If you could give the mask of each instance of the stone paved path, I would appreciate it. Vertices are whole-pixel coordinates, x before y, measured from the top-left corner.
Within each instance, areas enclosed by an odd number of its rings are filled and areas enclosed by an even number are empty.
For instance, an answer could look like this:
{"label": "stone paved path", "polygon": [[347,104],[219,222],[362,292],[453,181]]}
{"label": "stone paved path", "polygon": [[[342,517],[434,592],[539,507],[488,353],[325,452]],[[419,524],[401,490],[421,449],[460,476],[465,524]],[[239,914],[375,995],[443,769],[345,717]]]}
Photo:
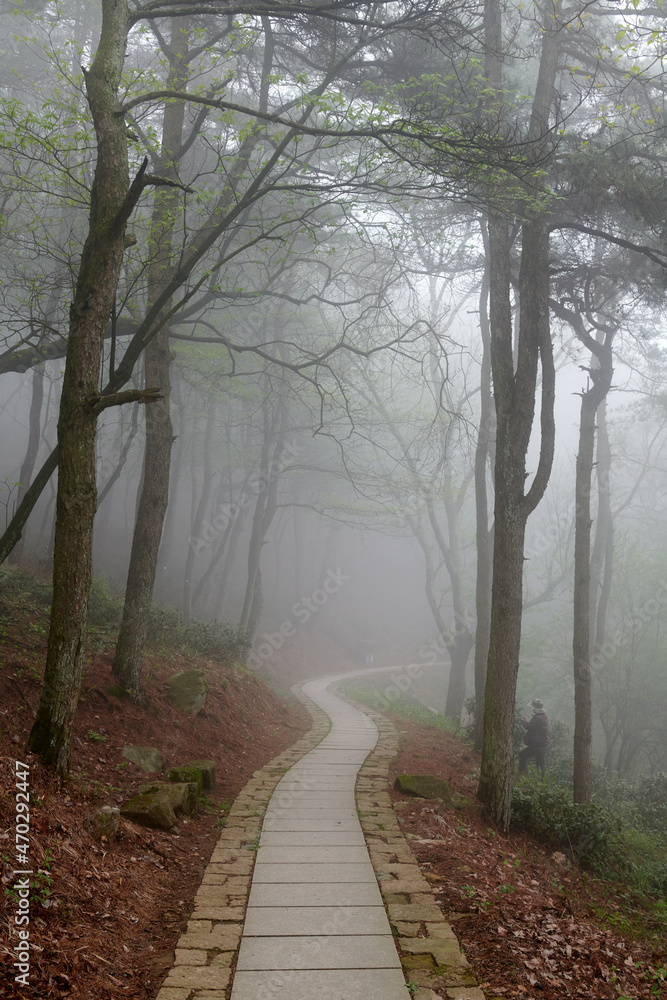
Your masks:
{"label": "stone paved path", "polygon": [[356,810],[354,792],[358,771],[377,742],[378,730],[369,717],[326,690],[332,677],[307,682],[302,691],[332,719],[331,733],[287,772],[276,788],[265,814],[233,987],[230,1000],[381,1000],[409,1000],[401,965]]}
{"label": "stone paved path", "polygon": [[[313,716],[313,728],[296,743],[258,771],[235,800],[195,897],[194,910],[176,947],[173,965],[155,1000],[230,1000],[247,1000],[409,1000],[411,992],[416,1000],[485,1000],[448,922],[441,912],[401,832],[387,788],[389,762],[397,753],[398,735],[389,719],[365,706],[349,705],[327,688],[350,674],[315,680],[294,691]],[[394,941],[402,951],[403,973]]]}

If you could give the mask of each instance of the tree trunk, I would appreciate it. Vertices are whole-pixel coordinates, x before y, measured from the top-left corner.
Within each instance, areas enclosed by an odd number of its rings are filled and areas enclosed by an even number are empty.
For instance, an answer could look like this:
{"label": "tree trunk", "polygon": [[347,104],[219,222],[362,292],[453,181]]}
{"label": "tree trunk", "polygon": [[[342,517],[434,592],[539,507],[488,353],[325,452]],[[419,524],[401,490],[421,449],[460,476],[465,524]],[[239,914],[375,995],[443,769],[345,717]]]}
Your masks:
{"label": "tree trunk", "polygon": [[[28,490],[28,485],[32,479],[40,444],[41,430],[41,413],[44,396],[44,365],[40,364],[34,368],[32,376],[32,390],[29,417],[29,434],[26,454],[19,473],[19,481],[20,485],[17,499],[19,504]],[[22,563],[25,540],[23,534],[13,551],[11,562],[16,563]]]}
{"label": "tree trunk", "polygon": [[[170,454],[170,475],[168,491],[168,505],[164,520],[160,549],[158,555],[158,566],[168,570],[171,562],[174,558],[174,530],[179,508],[180,490],[187,440],[187,416],[184,409],[184,401],[181,396],[179,379],[176,379],[172,387],[172,393],[174,401],[174,412],[178,420],[175,438],[175,445]],[[168,578],[172,581],[170,588],[167,588],[164,578],[159,578],[156,573],[156,586],[154,596],[157,590],[157,600],[166,603],[177,603],[178,597],[170,574]]]}
{"label": "tree trunk", "polygon": [[[169,340],[170,328],[168,323],[161,327],[145,348],[145,384],[160,386],[162,398],[146,413],[146,437],[143,475],[135,523],[122,620],[112,670],[120,686],[136,703],[143,700],[141,682],[148,618],[152,601],[162,532],[168,501],[173,430],[170,411],[170,357]],[[155,197],[152,221],[152,239],[156,251],[148,273],[148,302],[152,304],[162,293],[171,258],[174,226],[178,217],[179,195],[176,188],[161,188]],[[159,171],[165,177],[177,180],[177,159],[181,147],[185,107],[182,102],[165,103]],[[188,78],[186,57],[189,35],[189,18],[171,21],[169,89],[183,90]]]}
{"label": "tree trunk", "polygon": [[268,420],[268,407],[266,407],[264,429],[266,448],[263,441],[261,462],[260,466],[261,490],[258,495],[253,517],[248,559],[248,580],[240,626],[248,630],[251,638],[258,627],[263,606],[263,596],[261,574],[261,550],[277,509],[277,493],[279,477],[279,462],[283,449],[285,425],[285,413],[284,400],[279,403],[281,412],[279,428],[273,452],[273,460],[269,462],[269,443],[271,430]]}
{"label": "tree trunk", "polygon": [[47,458],[18,505],[10,523],[0,539],[0,565],[4,562],[21,539],[23,529],[36,503],[56,468],[58,467],[58,450],[56,446]]}
{"label": "tree trunk", "polygon": [[590,372],[592,386],[582,394],[579,436],[579,446],[576,464],[575,497],[574,606],[573,654],[575,724],[574,733],[573,796],[576,803],[585,804],[590,801],[590,775],[592,731],[591,666],[591,505],[590,501],[595,443],[595,418],[601,403],[610,389],[613,375],[612,358],[613,331],[608,331],[603,343],[595,341],[583,331],[583,321],[578,334],[592,351],[593,363]]}
{"label": "tree trunk", "polygon": [[253,515],[248,554],[247,582],[243,606],[239,626],[248,630],[253,603],[255,599],[255,588],[257,575],[260,565],[261,548],[264,540],[264,512],[266,505],[268,488],[267,484],[269,461],[270,437],[270,417],[268,404],[266,400],[263,405],[263,434],[259,466],[260,488],[257,494]]}
{"label": "tree trunk", "polygon": [[591,648],[596,655],[605,643],[606,617],[613,573],[613,562],[614,546],[613,542],[614,528],[611,506],[611,453],[606,416],[607,398],[605,397],[598,408],[597,423],[596,475],[598,498],[598,510],[594,545],[591,560]]}
{"label": "tree trunk", "polygon": [[[231,541],[236,523],[242,521],[246,510],[240,505],[233,506],[233,502],[230,502],[228,521],[220,538],[218,545],[207,569],[198,583],[193,595],[193,600],[196,606],[201,600],[202,612],[209,606],[210,602],[204,598],[204,592],[211,581],[220,562],[227,559],[231,548]],[[239,499],[243,500],[244,496],[247,495],[247,487],[250,476],[248,474],[239,492]],[[222,485],[217,494],[217,497],[224,496]]]}
{"label": "tree trunk", "polygon": [[[503,831],[508,830],[513,786],[514,756],[513,738],[515,697],[521,633],[521,601],[516,599],[522,587],[525,522],[516,509],[516,486],[523,488],[523,480],[518,485],[512,467],[506,470],[508,475],[499,475],[496,468],[496,513],[494,543],[494,561],[489,649],[484,707],[483,752],[478,797],[486,806],[490,815]],[[506,444],[499,419],[498,450]]]}
{"label": "tree trunk", "polygon": [[574,547],[573,636],[574,698],[575,715],[573,779],[574,802],[587,803],[590,799],[590,756],[592,733],[591,700],[590,639],[590,582],[591,503],[590,497],[595,437],[595,415],[597,407],[590,391],[582,393],[579,433],[579,444],[576,462],[575,493],[575,543]]}
{"label": "tree trunk", "polygon": [[[211,388],[204,436],[203,453],[202,488],[192,525],[191,538],[193,540],[199,537],[202,530],[205,515],[208,508],[212,482],[212,467],[211,448],[213,429],[215,421],[215,399]],[[192,603],[193,581],[197,551],[196,546],[189,544],[184,570],[183,609],[183,615],[185,623],[189,623],[192,617]]]}
{"label": "tree trunk", "polygon": [[[514,369],[512,327],[509,294],[510,268],[510,246],[508,222],[489,213],[491,354],[497,418],[492,602],[483,730],[483,750],[478,796],[486,806],[491,818],[505,832],[509,827],[514,770],[513,727],[521,632],[524,546],[527,517],[543,496],[551,469],[555,437],[553,410],[555,377],[549,326],[549,257],[546,221],[543,215],[523,223],[520,275],[521,318],[519,326],[516,373]],[[537,472],[529,491],[525,495],[526,457],[533,424],[538,363],[542,366],[541,447]]]}
{"label": "tree trunk", "polygon": [[58,462],[59,466],[52,605],[44,684],[37,715],[29,737],[29,748],[64,777],[69,771],[71,725],[78,698],[82,672],[89,591],[91,580],[92,537],[96,500],[95,438],[98,413],[98,385],[104,332],[113,307],[122,264],[126,221],[134,205],[129,199],[129,173],[126,129],[117,95],[123,68],[128,22],[127,0],[102,0],[103,17],[99,45],[90,69],[85,74],[85,83],[97,139],[97,160],[92,188],[88,235],[83,249],[70,316],[69,336],[58,426]]}
{"label": "tree trunk", "polygon": [[[449,544],[443,551],[441,532],[435,533],[444,557],[448,557],[447,567],[452,589],[452,601],[454,624],[453,639],[447,644],[450,657],[450,675],[447,692],[445,715],[460,724],[466,690],[466,671],[469,656],[474,644],[474,636],[470,631],[465,599],[461,550],[459,516],[461,504],[461,496],[455,498],[455,485],[448,474],[448,479],[445,483],[445,507]],[[433,514],[432,506],[429,502]]]}
{"label": "tree trunk", "polygon": [[476,562],[476,620],[474,669],[475,683],[475,749],[481,753],[482,744],[485,688],[489,641],[491,606],[492,555],[492,535],[489,528],[487,482],[487,464],[490,456],[495,430],[495,415],[491,384],[490,339],[488,311],[489,283],[488,255],[480,294],[480,327],[482,342],[482,356],[480,376],[480,420],[475,455]]}
{"label": "tree trunk", "polygon": [[[136,406],[133,411],[129,430],[120,450],[117,463],[111,474],[98,494],[98,513],[102,504],[111,491],[122,474],[130,450],[138,431],[138,415],[139,407]],[[119,442],[122,440],[122,424],[120,427],[121,432]]]}
{"label": "tree trunk", "polygon": [[243,507],[234,520],[231,527],[231,532],[218,587],[218,593],[216,605],[217,616],[222,620],[224,620],[227,585],[235,563],[236,554],[248,511],[247,507]]}
{"label": "tree trunk", "polygon": [[445,710],[445,716],[453,719],[459,725],[466,694],[466,670],[470,654],[475,642],[475,636],[466,631],[456,633],[455,640],[447,645],[451,663]]}
{"label": "tree trunk", "polygon": [[[489,211],[489,310],[491,341],[491,360],[497,422],[495,477],[493,574],[489,649],[485,694],[482,760],[478,793],[492,820],[506,833],[509,827],[514,771],[513,728],[521,633],[524,543],[527,518],[544,494],[552,466],[555,437],[554,414],[555,376],[549,322],[549,247],[545,207],[530,207],[537,191],[544,190],[543,158],[548,152],[549,121],[556,75],[560,28],[553,4],[544,4],[541,58],[527,137],[537,170],[527,178],[519,277],[520,318],[517,338],[513,338],[510,296],[511,268],[509,223],[505,211],[493,204]],[[488,77],[497,97],[501,82],[498,62],[501,43],[500,12],[495,0],[488,0],[485,10]],[[542,370],[540,456],[533,482],[525,494],[526,458],[534,420],[538,365]]]}

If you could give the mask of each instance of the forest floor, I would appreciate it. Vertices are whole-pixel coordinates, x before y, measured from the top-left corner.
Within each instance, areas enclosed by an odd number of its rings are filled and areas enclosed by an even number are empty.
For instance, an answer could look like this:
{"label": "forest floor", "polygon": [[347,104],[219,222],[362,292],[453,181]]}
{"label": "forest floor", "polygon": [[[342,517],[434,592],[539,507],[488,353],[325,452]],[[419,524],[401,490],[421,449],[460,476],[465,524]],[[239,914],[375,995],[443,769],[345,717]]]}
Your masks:
{"label": "forest floor", "polygon": [[[170,650],[147,656],[145,689],[150,707],[143,709],[109,695],[111,654],[95,654],[87,666],[75,722],[69,782],[60,785],[25,748],[39,698],[45,641],[39,631],[18,633],[10,627],[0,641],[0,851],[3,872],[0,899],[0,997],[150,1000],[156,995],[173,960],[173,948],[185,926],[206,867],[232,801],[254,772],[309,730],[312,718],[297,700],[274,692],[251,674]],[[177,835],[144,828],[122,819],[119,837],[107,844],[95,842],[86,830],[87,815],[104,805],[120,805],[142,784],[154,778],[120,755],[124,745],[153,746],[161,752],[168,767],[203,758],[216,761],[216,788],[194,819],[179,819]],[[14,877],[15,761],[29,764],[31,880],[30,925],[31,956],[30,987],[15,984],[16,900],[10,893]],[[192,667],[205,670],[209,687],[205,706],[196,717],[183,716],[166,701],[162,682],[171,674]]]}
{"label": "forest floor", "polygon": [[[132,706],[109,695],[111,657],[107,651],[94,654],[86,670],[73,739],[71,780],[62,786],[25,749],[39,694],[45,641],[42,627],[30,628],[25,623],[0,630],[0,855],[3,861],[3,891],[0,895],[0,997],[153,1000],[173,960],[173,953],[231,802],[255,770],[296,741],[311,723],[301,704],[268,688],[254,675],[170,649],[148,655],[145,682],[150,708]],[[660,982],[651,979],[650,969],[665,964],[665,938],[634,937],[626,898],[525,835],[502,837],[489,828],[477,811],[455,812],[424,800],[404,800],[399,812],[401,825],[444,912],[452,922],[473,969],[489,996],[553,1000],[584,997],[641,1000],[662,995]],[[217,785],[212,797],[192,820],[180,820],[177,835],[147,830],[122,819],[120,837],[108,844],[95,843],[86,831],[87,814],[105,804],[120,805],[148,776],[120,755],[126,744],[154,745],[172,766],[205,756],[217,762]],[[470,747],[438,726],[395,716],[402,743],[390,780],[400,773],[430,773],[446,778],[461,792],[474,795],[478,759]],[[14,883],[15,761],[29,764],[32,878],[30,987],[17,989],[14,980],[15,900],[8,892]],[[164,698],[163,681],[170,674],[196,665],[206,671],[210,689],[204,709],[194,719],[177,713]]]}
{"label": "forest floor", "polygon": [[[664,926],[652,928],[642,905],[649,901],[629,897],[622,889],[593,876],[569,861],[565,854],[548,849],[527,834],[512,832],[508,838],[491,829],[479,810],[458,811],[424,799],[408,798],[391,789],[393,801],[402,800],[398,820],[443,912],[447,916],[483,989],[488,995],[529,1000],[562,1000],[585,997],[589,1000],[641,1000],[666,996],[667,937]],[[474,797],[480,758],[469,745],[440,727],[391,716],[401,734],[400,750],[390,769],[391,784],[399,774],[433,774],[445,779],[460,793]]]}

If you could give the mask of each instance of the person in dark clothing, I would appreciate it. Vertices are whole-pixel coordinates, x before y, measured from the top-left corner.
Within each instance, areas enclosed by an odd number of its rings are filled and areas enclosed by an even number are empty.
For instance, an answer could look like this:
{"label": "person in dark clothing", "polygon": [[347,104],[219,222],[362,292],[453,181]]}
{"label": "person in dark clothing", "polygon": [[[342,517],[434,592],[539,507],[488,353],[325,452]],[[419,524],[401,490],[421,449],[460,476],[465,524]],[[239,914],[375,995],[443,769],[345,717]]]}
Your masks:
{"label": "person in dark clothing", "polygon": [[529,721],[522,718],[521,723],[525,730],[524,741],[526,745],[519,753],[519,770],[521,774],[527,773],[529,759],[534,759],[536,765],[543,775],[546,771],[546,753],[549,740],[548,735],[548,720],[542,703],[538,698],[532,702],[533,716]]}

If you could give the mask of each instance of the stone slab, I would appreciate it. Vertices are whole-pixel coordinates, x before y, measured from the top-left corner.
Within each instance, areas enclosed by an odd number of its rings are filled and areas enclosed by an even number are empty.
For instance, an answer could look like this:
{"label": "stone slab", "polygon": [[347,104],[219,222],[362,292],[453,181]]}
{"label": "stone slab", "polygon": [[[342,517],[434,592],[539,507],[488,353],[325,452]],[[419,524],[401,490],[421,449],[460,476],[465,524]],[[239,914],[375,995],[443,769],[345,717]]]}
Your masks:
{"label": "stone slab", "polygon": [[362,765],[368,754],[365,750],[347,750],[342,748],[340,749],[332,749],[312,751],[312,755],[309,759],[311,763],[318,764],[355,764]]}
{"label": "stone slab", "polygon": [[364,882],[343,884],[319,883],[307,883],[287,885],[279,883],[252,884],[248,907],[279,907],[285,909],[290,907],[347,906],[382,907],[382,898],[376,883]]}
{"label": "stone slab", "polygon": [[356,775],[359,770],[358,764],[333,763],[329,764],[317,763],[311,763],[308,755],[299,763],[294,765],[288,772],[291,776],[298,776],[304,774],[312,774],[318,776],[344,776]]}
{"label": "stone slab", "polygon": [[438,906],[434,903],[428,904],[409,904],[405,905],[389,903],[388,910],[390,919],[397,921],[413,922],[417,921],[440,922],[446,922],[445,918]]}
{"label": "stone slab", "polygon": [[385,912],[380,906],[360,906],[327,905],[311,907],[293,907],[285,910],[274,907],[248,907],[243,934],[247,937],[323,935],[329,936],[342,935],[385,935],[390,932]]}
{"label": "stone slab", "polygon": [[[373,749],[372,739],[364,736],[359,736],[352,733],[346,734],[345,738],[329,738],[323,741],[314,749],[308,755],[309,762],[314,759],[323,754],[338,754],[343,753],[361,755],[361,754],[368,755]],[[356,760],[346,762],[349,763],[356,763]]]}
{"label": "stone slab", "polygon": [[290,781],[282,782],[276,789],[277,793],[288,791],[315,791],[319,792],[340,791],[353,791],[355,783],[353,776],[327,777],[321,776],[316,776],[292,777]]}
{"label": "stone slab", "polygon": [[329,863],[348,864],[352,863],[365,864],[369,859],[368,852],[365,846],[260,846],[257,856],[257,865],[270,863],[299,865],[304,864],[320,864]]}
{"label": "stone slab", "polygon": [[202,967],[184,966],[175,966],[170,971],[165,983],[166,987],[182,987],[188,989],[202,988],[224,990],[230,979],[231,975],[230,970],[220,967],[206,966]]}
{"label": "stone slab", "polygon": [[371,970],[348,970],[257,972],[238,971],[235,977],[232,996],[233,1000],[297,1000],[380,1000],[409,1000],[410,996],[406,987],[402,972],[397,969],[375,969]]}
{"label": "stone slab", "polygon": [[260,838],[260,847],[277,846],[309,847],[324,846],[354,846],[364,847],[365,843],[362,831],[328,831],[280,832],[272,832],[264,831]]}
{"label": "stone slab", "polygon": [[316,819],[325,820],[333,830],[340,821],[347,820],[352,821],[355,825],[355,829],[359,829],[359,821],[355,809],[348,808],[344,809],[312,805],[290,808],[272,808],[267,811],[264,823],[264,829],[269,824],[287,819]]}
{"label": "stone slab", "polygon": [[237,966],[237,970],[314,969],[366,969],[401,968],[393,937],[389,935],[370,935],[365,937],[323,936],[248,938],[242,939]]}
{"label": "stone slab", "polygon": [[353,789],[345,791],[314,791],[308,790],[276,791],[267,809],[267,815],[296,808],[301,808],[356,809]]}
{"label": "stone slab", "polygon": [[264,864],[256,866],[252,882],[258,884],[265,883],[351,883],[376,882],[375,875],[369,860],[365,863],[333,864]]}
{"label": "stone slab", "polygon": [[432,955],[436,963],[443,966],[464,967],[468,965],[467,959],[463,953],[456,938],[449,940],[437,938],[400,938],[399,942],[402,952],[415,955],[424,954]]}
{"label": "stone slab", "polygon": [[359,822],[356,815],[337,819],[321,815],[320,811],[309,810],[301,812],[298,817],[291,813],[274,817],[268,817],[264,825],[263,832],[291,832],[300,833],[306,832],[353,831],[359,831]]}

